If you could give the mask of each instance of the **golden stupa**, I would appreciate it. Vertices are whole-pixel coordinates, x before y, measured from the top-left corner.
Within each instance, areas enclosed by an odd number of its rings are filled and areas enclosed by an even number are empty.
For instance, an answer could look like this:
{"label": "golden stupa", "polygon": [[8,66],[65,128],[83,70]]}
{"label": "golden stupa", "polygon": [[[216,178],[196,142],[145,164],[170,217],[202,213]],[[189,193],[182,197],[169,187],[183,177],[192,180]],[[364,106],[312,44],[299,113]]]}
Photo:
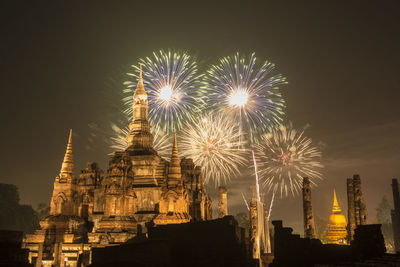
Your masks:
{"label": "golden stupa", "polygon": [[328,243],[335,244],[347,244],[347,232],[346,228],[347,224],[345,216],[342,213],[338,203],[335,190],[334,191],[334,198],[332,210],[332,213],[329,218],[329,222],[327,227],[326,234],[328,241]]}

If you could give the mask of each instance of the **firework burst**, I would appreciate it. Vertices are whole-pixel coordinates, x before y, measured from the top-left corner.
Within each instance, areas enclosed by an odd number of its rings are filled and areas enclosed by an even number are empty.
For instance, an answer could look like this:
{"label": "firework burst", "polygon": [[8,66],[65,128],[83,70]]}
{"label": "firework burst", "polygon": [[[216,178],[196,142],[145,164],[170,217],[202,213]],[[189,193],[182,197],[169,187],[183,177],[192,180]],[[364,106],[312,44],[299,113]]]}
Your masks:
{"label": "firework burst", "polygon": [[[169,159],[171,155],[172,143],[170,137],[159,129],[151,130],[154,138],[153,144],[153,148],[157,151],[158,155],[165,159]],[[121,128],[115,124],[111,124],[111,127],[114,133],[110,138],[110,143],[111,141],[110,148],[114,151],[123,151],[127,149],[128,145],[127,136],[129,133],[129,127]]]}
{"label": "firework burst", "polygon": [[247,59],[238,53],[233,56],[225,57],[219,60],[219,64],[211,66],[205,79],[203,88],[206,92],[208,105],[212,109],[223,111],[230,115],[234,122],[239,124],[240,131],[245,130],[252,142],[263,132],[269,127],[279,125],[283,114],[284,102],[278,86],[286,84],[286,79],[280,74],[272,75],[276,65],[266,61],[260,65],[256,64],[256,58],[254,53]]}
{"label": "firework burst", "polygon": [[268,134],[262,136],[261,142],[255,145],[255,149],[259,171],[262,180],[264,180],[263,185],[267,188],[268,192],[271,191],[275,194],[279,190],[282,198],[284,193],[286,197],[290,191],[292,195],[298,194],[301,188],[303,177],[308,177],[313,184],[315,184],[314,180],[322,178],[320,171],[323,167],[319,160],[322,155],[320,149],[312,144],[312,140],[304,135],[305,128],[299,131],[294,129],[291,123],[287,125],[272,129]]}
{"label": "firework burst", "polygon": [[239,174],[239,166],[247,162],[245,156],[246,151],[240,147],[239,141],[240,135],[238,127],[234,125],[221,114],[209,114],[200,117],[188,124],[182,129],[182,133],[179,144],[181,148],[181,154],[185,157],[192,158],[197,166],[200,166],[206,183],[212,180],[217,185],[228,181],[233,176]]}
{"label": "firework burst", "polygon": [[[149,118],[152,124],[164,132],[169,133],[178,131],[184,123],[193,118],[194,114],[199,112],[204,103],[201,91],[201,76],[203,75],[198,74],[197,64],[194,58],[185,53],[165,52],[162,50],[158,52],[154,52],[152,57],[147,57],[138,61],[142,65],[143,71],[143,79],[149,98]],[[124,82],[127,87],[123,92],[128,95],[122,99],[126,108],[125,113],[131,116],[132,110],[132,91],[136,88],[139,66],[132,66],[136,71],[136,73],[128,73],[128,75],[133,77],[132,81]]]}

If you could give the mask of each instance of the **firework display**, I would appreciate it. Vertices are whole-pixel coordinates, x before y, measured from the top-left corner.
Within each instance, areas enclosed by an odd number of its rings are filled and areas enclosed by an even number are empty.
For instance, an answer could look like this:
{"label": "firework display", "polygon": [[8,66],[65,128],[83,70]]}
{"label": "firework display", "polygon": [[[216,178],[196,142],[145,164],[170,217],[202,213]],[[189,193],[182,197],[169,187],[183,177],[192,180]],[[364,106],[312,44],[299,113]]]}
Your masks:
{"label": "firework display", "polygon": [[[239,165],[251,164],[247,148],[255,150],[255,157],[259,169],[257,173],[268,191],[280,192],[281,196],[298,193],[303,176],[308,176],[312,181],[322,176],[319,171],[322,166],[318,160],[321,155],[320,150],[311,144],[311,139],[304,136],[304,130],[296,131],[290,124],[285,127],[279,127],[284,113],[285,104],[281,94],[280,86],[286,84],[286,79],[280,74],[275,74],[275,65],[268,61],[257,61],[254,52],[249,58],[237,53],[235,55],[221,58],[216,64],[211,66],[204,76],[199,73],[197,64],[194,58],[188,54],[161,50],[139,60],[139,64],[132,66],[137,72],[142,65],[144,82],[149,102],[149,119],[152,126],[155,150],[167,160],[170,155],[171,146],[170,133],[178,133],[181,156],[193,159],[195,164],[201,167],[206,183],[213,182],[217,185],[228,182],[230,178],[239,174]],[[133,78],[125,83],[123,102],[125,118],[130,118],[132,113],[132,94],[136,86],[138,72],[127,74]],[[128,127],[112,124],[113,135],[110,139],[112,150],[124,150],[127,146],[126,137],[129,131]]]}
{"label": "firework display", "polygon": [[286,84],[286,79],[280,74],[273,74],[276,65],[266,61],[261,64],[256,64],[256,58],[254,53],[247,59],[238,53],[237,54],[220,59],[218,64],[211,66],[207,73],[204,83],[204,90],[206,90],[207,100],[208,107],[213,110],[225,112],[232,120],[232,122],[239,125],[239,129],[245,131],[252,142],[256,139],[269,127],[277,125],[281,122],[281,118],[284,113],[284,102],[279,87],[281,85]]}
{"label": "firework display", "polygon": [[288,125],[272,129],[269,133],[263,136],[261,142],[255,145],[255,152],[260,175],[264,186],[268,192],[279,192],[281,196],[287,196],[289,192],[293,195],[298,194],[302,185],[303,177],[308,177],[313,185],[316,179],[321,179],[321,175],[320,171],[323,167],[319,160],[321,156],[321,152],[318,146],[312,145],[312,140],[304,135],[305,128],[300,130],[295,130],[290,122]]}
{"label": "firework display", "polygon": [[208,114],[195,119],[193,122],[186,125],[182,129],[179,142],[180,150],[182,156],[192,158],[195,164],[201,167],[204,178],[206,183],[212,181],[217,185],[230,180],[231,176],[236,176],[239,172],[239,166],[245,164],[247,161],[245,156],[246,152],[239,143],[240,135],[238,127],[221,114]]}
{"label": "firework display", "polygon": [[[198,69],[197,64],[194,58],[186,53],[168,52],[162,50],[158,52],[154,52],[152,57],[148,57],[139,60],[139,65],[142,65],[143,73],[143,79],[148,96],[149,102],[149,118],[152,125],[167,133],[172,133],[178,131],[184,123],[193,118],[194,114],[198,113],[204,103],[202,100],[201,85],[200,80],[202,75],[198,74]],[[128,74],[133,79],[124,83],[128,87],[123,91],[127,95],[122,99],[126,108],[125,112],[129,115],[132,113],[132,93],[136,86],[139,66],[132,66],[137,72]]]}
{"label": "firework display", "polygon": [[[153,144],[153,148],[157,151],[158,155],[165,159],[169,159],[171,155],[172,143],[172,139],[160,129],[152,129],[152,133],[154,138]],[[110,147],[113,151],[123,151],[127,149],[128,145],[127,136],[129,133],[129,126],[121,128],[115,124],[111,124],[111,127],[114,133],[110,138],[111,142]]]}

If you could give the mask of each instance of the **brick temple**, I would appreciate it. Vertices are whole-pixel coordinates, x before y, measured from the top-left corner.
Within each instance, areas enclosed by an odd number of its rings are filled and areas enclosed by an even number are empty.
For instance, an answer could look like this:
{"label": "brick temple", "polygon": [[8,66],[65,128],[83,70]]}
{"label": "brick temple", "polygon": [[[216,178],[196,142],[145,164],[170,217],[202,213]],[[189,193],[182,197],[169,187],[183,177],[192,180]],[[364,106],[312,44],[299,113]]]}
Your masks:
{"label": "brick temple", "polygon": [[186,158],[180,159],[177,140],[175,135],[170,162],[159,156],[153,147],[153,137],[150,130],[151,126],[148,119],[148,99],[140,70],[140,76],[133,97],[133,113],[132,120],[129,126],[130,131],[127,137],[129,147],[124,151],[117,151],[110,157],[108,169],[105,173],[97,163],[89,162],[84,170],[76,177],[74,170],[74,161],[72,145],[72,129],[70,132],[65,155],[60,172],[55,178],[53,191],[50,203],[50,215],[40,222],[40,229],[33,234],[27,234],[25,238],[24,247],[29,249],[29,261],[36,266],[73,266],[90,264],[92,247],[98,248],[119,245],[137,236],[145,233],[147,224],[156,225],[178,224],[193,221],[204,221],[212,219],[211,200],[206,191],[203,180],[200,167],[194,165],[193,160]]}

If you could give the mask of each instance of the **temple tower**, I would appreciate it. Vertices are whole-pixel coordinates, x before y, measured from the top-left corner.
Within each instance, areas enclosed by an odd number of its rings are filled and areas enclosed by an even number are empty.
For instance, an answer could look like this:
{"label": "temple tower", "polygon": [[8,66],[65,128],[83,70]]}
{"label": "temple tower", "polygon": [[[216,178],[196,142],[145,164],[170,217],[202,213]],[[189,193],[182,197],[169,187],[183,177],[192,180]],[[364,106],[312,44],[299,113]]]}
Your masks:
{"label": "temple tower", "polygon": [[67,262],[71,263],[76,261],[76,259],[70,259],[70,254],[66,253],[65,247],[80,244],[84,242],[87,231],[85,220],[81,218],[78,210],[80,198],[74,174],[74,161],[72,151],[72,130],[70,130],[66,151],[59,175],[55,177],[54,188],[50,204],[50,215],[40,221],[40,229],[35,231],[35,233],[26,235],[25,242],[26,248],[29,248],[31,256],[36,254],[36,266],[41,266],[45,256],[47,264],[56,266],[60,266]]}
{"label": "temple tower", "polygon": [[173,146],[171,159],[166,180],[162,187],[162,192],[160,201],[159,206],[159,213],[153,221],[155,225],[188,223],[191,219],[191,216],[189,214],[189,197],[187,191],[183,185],[180,162],[178,154],[178,147],[177,143],[176,134],[174,136],[174,142]]}
{"label": "temple tower", "polygon": [[87,219],[95,212],[99,210],[102,212],[104,203],[102,203],[103,201],[99,199],[99,194],[104,197],[105,195],[101,194],[103,187],[104,172],[100,169],[98,164],[94,162],[88,162],[85,168],[81,172],[77,181],[77,185],[79,194],[79,202],[78,209],[80,217]]}
{"label": "temple tower", "polygon": [[355,207],[354,196],[353,179],[348,177],[347,182],[347,190],[348,210],[348,223],[347,227],[348,235],[348,242],[349,242],[354,239],[354,232],[356,227],[355,216]]}
{"label": "temple tower", "polygon": [[136,195],[133,187],[134,175],[132,167],[131,159],[128,153],[124,151],[117,151],[110,159],[106,178],[104,180],[104,213],[100,220],[96,222],[93,232],[88,234],[89,242],[94,246],[107,246],[111,244],[117,244],[125,242],[136,235],[137,231],[137,222],[133,216],[135,212],[135,203]]}
{"label": "temple tower", "polygon": [[393,196],[394,208],[391,212],[392,223],[393,233],[394,247],[396,252],[400,252],[400,199],[398,183],[397,179],[392,179],[392,188]]}
{"label": "temple tower", "polygon": [[223,217],[228,215],[227,195],[227,189],[224,187],[220,186],[218,192],[219,192],[219,196],[218,211],[219,218],[223,218]]}
{"label": "temple tower", "polygon": [[76,199],[74,199],[76,191],[76,180],[74,174],[74,160],[72,150],[72,130],[71,128],[69,135],[67,146],[64,158],[59,175],[55,177],[53,193],[50,204],[50,215],[78,215],[78,208],[76,204]]}
{"label": "temple tower", "polygon": [[311,191],[311,187],[309,178],[305,177],[303,179],[303,185],[302,189],[303,197],[303,205],[304,227],[304,237],[313,238],[315,238],[315,230],[313,213],[312,206]]}
{"label": "temple tower", "polygon": [[328,243],[337,244],[347,244],[347,238],[346,240],[347,234],[346,225],[347,225],[345,216],[342,213],[339,205],[337,199],[335,189],[334,192],[334,199],[333,203],[332,212],[329,219],[329,222],[326,233],[328,239]]}
{"label": "temple tower", "polygon": [[208,204],[209,198],[207,194],[202,175],[200,166],[195,166],[193,160],[189,158],[182,158],[181,161],[181,167],[182,179],[189,196],[189,200],[190,204],[189,209],[189,213],[194,221],[199,221],[208,220],[212,218],[212,212]]}
{"label": "temple tower", "polygon": [[130,131],[127,137],[128,145],[127,151],[133,152],[137,155],[157,154],[153,147],[153,135],[151,134],[149,121],[148,120],[148,97],[144,87],[142,73],[142,68],[140,65],[140,72],[138,81],[136,89],[133,96],[132,115],[132,120],[129,126]]}

